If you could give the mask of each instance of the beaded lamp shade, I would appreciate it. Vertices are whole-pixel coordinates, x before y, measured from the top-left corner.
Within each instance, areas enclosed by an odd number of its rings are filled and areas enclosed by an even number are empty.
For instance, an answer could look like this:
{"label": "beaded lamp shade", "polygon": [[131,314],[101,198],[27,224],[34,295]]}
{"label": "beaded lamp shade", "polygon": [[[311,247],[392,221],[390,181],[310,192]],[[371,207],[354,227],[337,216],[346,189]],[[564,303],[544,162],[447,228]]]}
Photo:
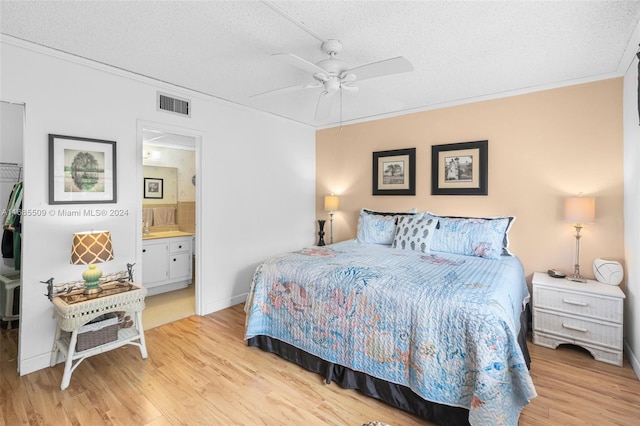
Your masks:
{"label": "beaded lamp shade", "polygon": [[111,239],[109,231],[92,231],[75,233],[73,237],[71,257],[71,264],[78,265],[82,264],[90,266],[82,275],[85,282],[85,293],[88,294],[100,292],[99,281],[102,275],[102,271],[96,268],[94,264],[109,261],[113,259],[113,252]]}

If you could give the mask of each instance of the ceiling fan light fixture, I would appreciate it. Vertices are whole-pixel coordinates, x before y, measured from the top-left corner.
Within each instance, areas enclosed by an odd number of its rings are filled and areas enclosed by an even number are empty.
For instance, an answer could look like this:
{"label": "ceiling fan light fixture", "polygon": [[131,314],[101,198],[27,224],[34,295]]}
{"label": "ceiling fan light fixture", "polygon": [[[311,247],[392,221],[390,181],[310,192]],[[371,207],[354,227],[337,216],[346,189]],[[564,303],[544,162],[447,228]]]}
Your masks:
{"label": "ceiling fan light fixture", "polygon": [[329,76],[323,73],[319,73],[319,72],[313,74],[313,78],[319,81],[324,82],[325,82],[329,80]]}
{"label": "ceiling fan light fixture", "polygon": [[336,78],[334,77],[325,82],[325,90],[330,93],[334,93],[340,90],[340,85],[341,87],[340,81]]}
{"label": "ceiling fan light fixture", "polygon": [[343,73],[341,76],[342,83],[343,82],[351,82],[355,81],[357,77],[355,74],[351,73]]}

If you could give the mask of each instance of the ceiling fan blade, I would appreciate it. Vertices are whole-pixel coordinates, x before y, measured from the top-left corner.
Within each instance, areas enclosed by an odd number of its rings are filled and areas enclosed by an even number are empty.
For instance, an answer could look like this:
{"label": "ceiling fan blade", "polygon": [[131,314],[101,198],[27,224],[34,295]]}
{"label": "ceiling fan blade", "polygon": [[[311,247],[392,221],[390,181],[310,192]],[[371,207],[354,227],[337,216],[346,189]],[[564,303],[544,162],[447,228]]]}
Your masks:
{"label": "ceiling fan blade", "polygon": [[355,86],[347,84],[342,84],[340,88],[346,90],[344,91],[353,92],[351,93],[356,92],[360,89],[356,86]]}
{"label": "ceiling fan blade", "polygon": [[318,82],[316,83],[312,83],[304,85],[303,88],[307,89],[310,88],[317,88],[324,87],[324,85],[322,82]]}
{"label": "ceiling fan blade", "polygon": [[346,73],[343,73],[340,79],[342,83],[349,83],[354,81],[357,79],[356,75],[348,72],[344,72]]}
{"label": "ceiling fan blade", "polygon": [[332,109],[333,103],[333,97],[331,93],[324,91],[319,97],[315,115],[315,120],[317,121],[322,120],[328,118]]}
{"label": "ceiling fan blade", "polygon": [[414,70],[412,64],[406,59],[402,57],[396,57],[389,59],[371,63],[356,67],[346,71],[341,75],[345,76],[349,74],[355,74],[357,81],[389,75],[412,71]]}
{"label": "ceiling fan blade", "polygon": [[302,70],[308,72],[312,74],[319,73],[326,74],[325,70],[317,65],[293,54],[283,53],[275,54],[271,56],[276,56],[289,64]]}
{"label": "ceiling fan blade", "polygon": [[312,83],[314,84],[297,85],[284,87],[263,92],[249,96],[249,98],[260,97],[258,96],[268,95],[276,93],[283,93],[312,88],[323,87],[322,83]]}

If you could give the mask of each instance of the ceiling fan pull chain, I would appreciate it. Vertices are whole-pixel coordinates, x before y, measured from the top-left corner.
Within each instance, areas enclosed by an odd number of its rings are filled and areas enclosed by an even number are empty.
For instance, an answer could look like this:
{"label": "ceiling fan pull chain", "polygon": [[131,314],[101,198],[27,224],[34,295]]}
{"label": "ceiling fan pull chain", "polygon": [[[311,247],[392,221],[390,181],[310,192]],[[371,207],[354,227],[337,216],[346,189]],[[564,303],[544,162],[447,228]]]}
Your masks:
{"label": "ceiling fan pull chain", "polygon": [[340,130],[342,130],[342,119],[343,115],[342,113],[343,101],[342,97],[343,93],[342,86],[340,89]]}

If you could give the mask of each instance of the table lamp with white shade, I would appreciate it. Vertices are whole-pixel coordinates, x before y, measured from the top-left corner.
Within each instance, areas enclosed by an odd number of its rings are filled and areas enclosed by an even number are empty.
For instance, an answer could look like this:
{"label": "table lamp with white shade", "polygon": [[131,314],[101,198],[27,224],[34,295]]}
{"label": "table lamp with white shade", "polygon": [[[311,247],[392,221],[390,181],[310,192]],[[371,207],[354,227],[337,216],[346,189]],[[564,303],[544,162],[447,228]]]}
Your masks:
{"label": "table lamp with white shade", "polygon": [[339,197],[332,193],[330,195],[326,195],[324,199],[324,211],[329,212],[330,218],[330,243],[333,244],[333,218],[334,212],[338,210],[339,206]]}
{"label": "table lamp with white shade", "polygon": [[575,256],[574,273],[567,276],[567,279],[579,282],[586,282],[586,278],[581,275],[579,264],[579,244],[581,236],[580,233],[584,224],[593,223],[595,220],[595,198],[583,197],[579,196],[565,199],[564,220],[567,222],[573,222],[576,232],[575,237],[576,241]]}

